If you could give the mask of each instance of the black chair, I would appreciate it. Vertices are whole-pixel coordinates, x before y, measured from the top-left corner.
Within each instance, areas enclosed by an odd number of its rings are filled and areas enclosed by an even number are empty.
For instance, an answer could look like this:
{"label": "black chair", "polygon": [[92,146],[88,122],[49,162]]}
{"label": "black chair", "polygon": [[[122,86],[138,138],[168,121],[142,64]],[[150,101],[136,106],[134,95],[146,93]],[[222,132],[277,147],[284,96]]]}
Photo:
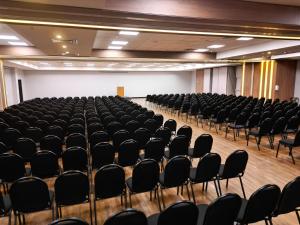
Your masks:
{"label": "black chair", "polygon": [[285,186],[282,190],[278,203],[275,210],[274,211],[272,216],[274,217],[296,211],[295,212],[299,223],[300,225],[300,217],[299,213],[300,209],[300,196],[299,192],[300,188],[300,177],[297,177],[292,181],[285,185]]}
{"label": "black chair", "polygon": [[179,188],[181,185],[181,194],[183,194],[183,187],[185,184],[187,191],[189,200],[190,198],[188,184],[190,165],[191,164],[188,158],[184,156],[175,156],[174,158],[170,159],[166,165],[165,170],[160,174],[159,181],[163,206],[165,209],[165,205],[163,195],[163,189],[165,189],[177,187],[177,194],[179,194]]}
{"label": "black chair", "polygon": [[280,196],[280,188],[275,185],[268,184],[259,189],[250,196],[249,200],[243,199],[242,202],[241,208],[239,212],[236,220],[239,224],[244,225],[261,221],[265,221],[267,225],[269,221],[272,225],[272,214],[275,209]]}
{"label": "black chair", "polygon": [[89,203],[91,224],[93,223],[92,218],[92,210],[90,194],[89,180],[87,175],[79,171],[68,171],[61,174],[55,181],[54,187],[55,189],[56,212],[58,218],[62,218],[62,207],[67,206],[75,205],[85,203]]}
{"label": "black chair", "polygon": [[230,129],[232,129],[233,130],[234,140],[236,140],[236,136],[238,136],[241,129],[245,129],[245,135],[246,133],[247,135],[246,130],[247,117],[245,113],[242,113],[238,115],[235,122],[231,123],[227,125],[226,130],[225,138],[227,138],[227,135]]}
{"label": "black chair", "polygon": [[[130,116],[128,115],[124,115],[120,117],[119,121],[125,126],[126,123],[134,119]],[[137,121],[141,122],[138,120],[138,116],[137,119],[136,117]]]}
{"label": "black chair", "polygon": [[91,135],[89,140],[90,144],[90,148],[91,148],[95,145],[101,142],[109,142],[110,140],[109,134],[104,131],[98,131],[96,132],[95,132]]}
{"label": "black chair", "polygon": [[[212,124],[215,128],[217,134],[218,132],[218,128],[219,128],[220,131],[221,129],[221,128],[224,123],[226,119],[226,112],[223,108],[221,111],[219,111],[215,118],[211,118],[210,121],[210,128],[211,130]],[[220,126],[218,127],[216,126]]]}
{"label": "black chair", "polygon": [[110,136],[111,136],[117,131],[122,129],[123,127],[123,126],[120,122],[114,121],[113,121],[109,123],[106,128],[107,128],[107,131]]}
{"label": "black chair", "polygon": [[181,127],[180,127],[177,132],[177,136],[182,135],[186,136],[187,139],[189,144],[190,144],[192,136],[192,128],[189,126],[185,125]]}
{"label": "black chair", "polygon": [[81,133],[79,134],[85,135],[85,127],[83,125],[79,124],[70,124],[72,125],[68,126],[67,130],[67,134],[69,135],[75,133]]}
{"label": "black chair", "polygon": [[178,135],[180,136],[176,136],[170,143],[169,146],[169,150],[167,151],[165,151],[165,158],[168,159],[175,157],[173,156],[184,155],[188,155],[188,149],[189,143],[187,137],[184,135]]}
{"label": "black chair", "polygon": [[23,135],[16,129],[12,128],[8,127],[10,128],[5,129],[3,135],[3,141],[6,146],[10,149],[14,146],[18,138],[19,138]]}
{"label": "black chair", "polygon": [[163,115],[159,114],[155,114],[152,118],[153,119],[157,122],[157,126],[160,127],[163,125],[164,118]]}
{"label": "black chair", "polygon": [[20,138],[18,139],[17,139],[15,144],[13,148],[13,152],[21,156],[26,162],[30,162],[30,161],[32,157],[37,151],[36,145],[34,141],[32,139],[26,138]]}
{"label": "black chair", "polygon": [[57,155],[59,157],[61,156],[62,152],[62,145],[63,145],[62,141],[63,140],[58,137],[54,135],[47,135],[41,139],[40,142],[40,149],[43,150],[47,150],[51,151]]}
{"label": "black chair", "polygon": [[0,179],[4,184],[5,189],[4,190],[6,193],[8,190],[8,184],[13,182],[22,177],[26,176],[30,171],[26,170],[24,161],[22,157],[14,153],[5,153],[0,155]]}
{"label": "black chair", "polygon": [[151,137],[151,133],[148,129],[144,128],[140,128],[136,130],[133,135],[133,139],[137,141],[139,145],[140,150],[145,148],[145,146],[150,139]]}
{"label": "black chair", "polygon": [[145,114],[141,114],[139,115],[135,118],[140,124],[144,124],[144,122],[148,119],[146,115]]}
{"label": "black chair", "polygon": [[0,154],[2,154],[8,152],[9,150],[6,145],[2,142],[0,142]]}
{"label": "black chair", "polygon": [[78,218],[72,217],[74,218],[59,219],[54,221],[49,224],[50,225],[89,225],[88,223]]}
{"label": "black chair", "polygon": [[118,152],[120,147],[121,143],[129,139],[130,139],[130,133],[126,130],[119,130],[114,133],[112,137],[113,143],[114,148],[116,152]]}
{"label": "black chair", "polygon": [[[36,212],[51,209],[52,211],[52,221],[54,218],[54,213],[53,202],[54,196],[53,192],[48,190],[48,186],[44,181],[39,178],[35,177],[23,177],[14,182],[11,187],[9,193],[12,205],[12,208],[16,217],[18,216],[19,224],[25,224],[25,214],[28,213]],[[22,222],[21,219],[21,214],[22,216]]]}
{"label": "black chair", "polygon": [[11,202],[9,195],[0,195],[0,218],[3,217],[8,217],[8,225],[11,225],[11,213],[12,209]]}
{"label": "black chair", "polygon": [[284,146],[289,148],[289,154],[291,157],[294,164],[295,164],[295,161],[292,150],[294,149],[292,148],[299,147],[300,145],[300,131],[298,131],[294,139],[285,139],[285,138],[279,141],[278,147],[277,150],[276,157],[278,157],[279,150],[281,145],[285,145]]}
{"label": "black chair", "polygon": [[204,156],[205,154],[210,153],[212,148],[213,142],[213,137],[209,134],[203,134],[196,138],[194,145],[194,148],[190,148],[188,151],[188,155],[192,158],[200,158]]}
{"label": "black chair", "polygon": [[57,176],[60,174],[60,169],[58,161],[58,156],[54,153],[50,151],[44,150],[43,151],[39,151],[32,156],[30,164],[31,166],[31,171],[32,175],[43,179],[52,177]]}
{"label": "black chair", "polygon": [[30,127],[26,129],[25,133],[25,137],[32,139],[35,143],[39,143],[41,138],[42,138],[43,134],[43,133],[42,129],[41,129],[37,127]]}
{"label": "black chair", "polygon": [[87,144],[86,139],[84,135],[80,133],[71,133],[68,137],[67,135],[66,142],[66,148],[73,147],[80,147],[84,149],[87,149]]}
{"label": "black chair", "polygon": [[120,212],[114,215],[107,219],[104,223],[104,225],[144,225],[148,225],[147,219],[144,213],[140,211],[138,211],[134,209],[127,209],[125,210]]}
{"label": "black chair", "polygon": [[243,175],[244,175],[248,160],[248,154],[246,151],[242,150],[237,150],[235,151],[229,155],[225,162],[225,164],[221,164],[218,176],[217,178],[219,187],[219,194],[222,195],[221,185],[220,184],[220,180],[226,179],[226,188],[228,187],[229,179],[235,178],[239,178],[243,194],[243,195],[246,199],[246,196],[242,180]]}
{"label": "black chair", "polygon": [[71,147],[69,148],[63,152],[62,157],[63,170],[65,171],[72,170],[78,170],[83,172],[88,171],[88,162],[87,151],[80,147]]}
{"label": "black chair", "polygon": [[192,195],[194,203],[196,203],[196,202],[193,185],[199,183],[203,183],[203,192],[204,190],[204,186],[207,192],[208,182],[213,181],[216,191],[218,197],[220,195],[219,194],[217,182],[217,178],[221,163],[221,157],[216,153],[208,153],[201,159],[200,159],[196,168],[191,168],[189,177],[190,181],[191,191],[192,189]]}
{"label": "black chair", "polygon": [[131,166],[135,165],[137,163],[139,156],[139,147],[138,143],[134,140],[132,139],[131,139],[124,141],[120,146],[118,156],[118,164],[124,167]]}
{"label": "black chair", "polygon": [[155,132],[159,127],[159,126],[156,120],[152,119],[149,119],[145,121],[143,125],[144,128],[148,129],[151,133],[152,136]]}
{"label": "black chair", "polygon": [[88,134],[89,140],[90,138],[93,133],[103,131],[104,128],[102,124],[98,122],[94,123],[88,124],[87,128]]}
{"label": "black chair", "polygon": [[293,116],[289,119],[288,118],[286,129],[285,127],[284,133],[284,137],[285,135],[286,139],[289,134],[294,134],[298,132],[300,120],[298,116]]}
{"label": "black chair", "polygon": [[[131,198],[132,194],[144,193],[145,192],[150,192],[150,202],[152,199],[152,191],[154,191],[156,196],[157,196],[159,208],[161,210],[159,195],[158,190],[159,173],[160,171],[159,165],[155,160],[151,159],[144,159],[136,165],[135,166],[132,173],[132,177],[131,177],[126,180],[126,184],[128,188],[129,192],[129,201],[131,209],[132,207],[132,202]],[[147,178],[144,177],[147,176]]]}
{"label": "black chair", "polygon": [[95,185],[94,211],[95,215],[95,224],[97,224],[97,208],[96,201],[103,199],[106,199],[114,197],[121,196],[121,204],[123,204],[123,196],[125,199],[125,208],[127,205],[126,189],[125,180],[125,173],[122,167],[119,166],[115,164],[109,164],[111,165],[106,165],[102,167],[96,172],[94,181]]}
{"label": "black chair", "polygon": [[92,163],[92,168],[94,169],[98,169],[105,165],[112,164],[114,161],[115,156],[115,152],[114,148],[110,143],[106,142],[100,142],[92,147],[91,149]]}
{"label": "black chair", "polygon": [[162,212],[159,214],[155,214],[149,217],[148,218],[148,225],[197,225],[198,215],[199,214],[197,206],[190,202],[186,201],[180,201],[170,206]]}
{"label": "black chair", "polygon": [[165,146],[163,140],[160,138],[154,138],[150,140],[149,140],[146,145],[144,150],[144,154],[139,157],[142,159],[152,159],[159,163],[161,162],[162,164],[165,148]]}
{"label": "black chair", "polygon": [[165,120],[164,127],[165,127],[170,129],[173,135],[174,134],[176,133],[177,123],[175,120],[171,119],[170,119],[166,121]]}
{"label": "black chair", "polygon": [[14,127],[18,130],[23,134],[25,134],[26,129],[30,127],[30,124],[28,122],[21,120],[19,121],[17,121],[14,125]]}
{"label": "black chair", "polygon": [[157,131],[156,129],[155,136],[155,137],[160,138],[163,140],[165,146],[168,146],[170,142],[171,136],[172,135],[170,130],[169,129],[169,128],[164,127],[160,127]]}
{"label": "black chair", "polygon": [[55,125],[51,125],[53,126],[48,127],[48,129],[46,133],[48,134],[46,135],[54,135],[58,137],[62,140],[64,140],[64,131],[62,127]]}
{"label": "black chair", "polygon": [[215,225],[219,224],[226,225],[233,225],[239,212],[241,205],[242,201],[240,197],[236,194],[227,194],[218,198],[208,205],[204,204],[202,204],[198,205],[199,214],[198,219],[198,224],[196,225]]}
{"label": "black chair", "polygon": [[139,122],[135,120],[132,120],[128,122],[125,124],[125,129],[131,134],[133,134],[135,130],[136,130],[141,127],[140,123]]}
{"label": "black chair", "polygon": [[260,150],[260,145],[262,137],[267,136],[269,140],[270,146],[271,144],[271,139],[270,134],[273,124],[271,119],[270,118],[266,118],[266,119],[262,121],[258,130],[253,130],[249,131],[248,135],[247,136],[247,147],[248,145],[250,136],[254,136],[255,138],[258,149]]}
{"label": "black chair", "polygon": [[275,136],[280,134],[283,138],[283,133],[286,126],[286,119],[283,117],[278,118],[276,121],[272,121],[275,123],[274,124],[270,132],[271,148],[274,149],[274,146]]}

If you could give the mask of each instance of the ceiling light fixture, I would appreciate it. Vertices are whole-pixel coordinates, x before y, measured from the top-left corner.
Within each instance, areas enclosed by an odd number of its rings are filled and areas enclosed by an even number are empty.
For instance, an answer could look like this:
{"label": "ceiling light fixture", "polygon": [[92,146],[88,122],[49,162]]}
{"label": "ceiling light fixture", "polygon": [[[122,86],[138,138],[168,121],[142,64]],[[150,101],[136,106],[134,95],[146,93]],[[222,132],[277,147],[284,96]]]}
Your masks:
{"label": "ceiling light fixture", "polygon": [[57,36],[56,34],[56,37],[57,39],[61,39],[62,37],[62,36],[58,34]]}
{"label": "ceiling light fixture", "polygon": [[253,39],[253,37],[240,37],[235,40],[244,41],[248,41]]}
{"label": "ceiling light fixture", "polygon": [[215,49],[216,49],[224,47],[226,45],[220,44],[213,44],[215,45],[211,45],[206,48]]}
{"label": "ceiling light fixture", "polygon": [[125,31],[120,31],[119,34],[122,35],[136,36],[140,33],[137,31],[129,31],[125,30],[127,31],[123,30]]}
{"label": "ceiling light fixture", "polygon": [[11,35],[0,35],[0,39],[3,40],[19,40],[19,38],[15,36]]}
{"label": "ceiling light fixture", "polygon": [[65,45],[63,45],[62,48],[66,49],[68,47]]}
{"label": "ceiling light fixture", "polygon": [[96,65],[93,63],[87,63],[87,66],[90,67],[92,67]]}
{"label": "ceiling light fixture", "polygon": [[14,41],[10,42],[11,41],[7,42],[11,45],[18,46],[28,46],[28,44],[24,42],[12,42]]}
{"label": "ceiling light fixture", "polygon": [[206,52],[210,50],[205,48],[201,48],[199,49],[195,49],[194,52]]}
{"label": "ceiling light fixture", "polygon": [[114,46],[110,45],[109,47],[108,45],[108,49],[113,50],[120,50],[124,47],[122,46]]}
{"label": "ceiling light fixture", "polygon": [[112,41],[111,44],[114,45],[127,45],[128,43],[128,41]]}

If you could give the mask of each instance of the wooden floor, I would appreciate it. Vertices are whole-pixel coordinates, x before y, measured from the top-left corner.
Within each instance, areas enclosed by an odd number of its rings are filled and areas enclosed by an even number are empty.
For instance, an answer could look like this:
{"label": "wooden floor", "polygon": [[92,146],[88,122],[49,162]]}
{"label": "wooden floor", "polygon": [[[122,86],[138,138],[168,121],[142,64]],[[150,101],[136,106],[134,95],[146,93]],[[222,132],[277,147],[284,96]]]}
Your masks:
{"label": "wooden floor", "polygon": [[[241,135],[235,142],[231,133],[225,140],[225,132],[221,131],[218,135],[213,128],[210,132],[207,126],[203,129],[197,126],[195,121],[186,123],[185,118],[179,118],[157,108],[152,105],[146,103],[144,99],[135,99],[134,101],[156,112],[164,115],[165,120],[171,118],[176,120],[179,127],[187,123],[193,130],[192,145],[197,137],[204,133],[209,133],[213,135],[214,141],[212,152],[216,152],[221,155],[223,163],[229,154],[238,149],[245,149],[249,154],[249,159],[245,175],[243,179],[247,198],[257,189],[266,184],[277,184],[281,189],[288,182],[300,175],[300,152],[298,149],[294,151],[295,153],[296,165],[293,164],[287,153],[288,151],[282,147],[278,158],[275,157],[275,151],[270,149],[266,141],[262,140],[261,151],[258,151],[254,140],[251,140],[247,148],[244,135]],[[98,224],[102,225],[107,218],[122,209],[120,202],[120,197],[97,202]],[[135,195],[132,197],[133,207],[144,212],[148,216],[159,211],[156,200],[150,201],[148,193]],[[63,209],[63,217],[69,217],[74,216],[82,218],[89,222],[89,204],[67,207]],[[195,185],[195,191],[197,203],[208,203],[216,198],[216,193],[213,185],[209,184],[207,192],[202,192],[202,185]],[[51,223],[51,211],[43,212],[26,215],[26,224],[31,225],[45,225]],[[176,188],[164,191],[165,201],[167,206],[179,200],[188,199],[186,192],[182,195],[176,196]],[[296,225],[298,222],[295,213],[291,213],[274,219],[274,225]],[[229,182],[229,186],[227,190],[225,186],[225,181],[221,183],[223,192],[239,193],[242,196],[241,188],[237,179]],[[48,180],[49,188],[53,189],[54,180]],[[129,178],[131,174],[131,169],[126,169],[126,174]],[[7,224],[7,219],[0,219],[0,224]],[[198,160],[193,160],[193,166],[197,165]],[[257,223],[257,225],[264,225],[264,222]]]}

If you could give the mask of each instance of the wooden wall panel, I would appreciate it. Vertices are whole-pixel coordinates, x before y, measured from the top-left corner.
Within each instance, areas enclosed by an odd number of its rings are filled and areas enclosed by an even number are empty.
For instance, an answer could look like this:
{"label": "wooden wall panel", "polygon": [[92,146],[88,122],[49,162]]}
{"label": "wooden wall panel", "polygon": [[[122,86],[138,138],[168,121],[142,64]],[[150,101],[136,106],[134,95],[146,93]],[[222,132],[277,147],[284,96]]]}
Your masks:
{"label": "wooden wall panel", "polygon": [[204,85],[204,69],[200,69],[202,70],[197,70],[196,73],[196,93],[203,93]]}
{"label": "wooden wall panel", "polygon": [[250,96],[252,95],[251,91],[252,75],[252,63],[248,63],[245,65],[245,69],[244,84],[244,91],[243,95],[246,96]]}
{"label": "wooden wall panel", "polygon": [[259,91],[260,79],[261,67],[261,63],[255,63],[254,66],[253,83],[253,94],[252,92],[253,97],[259,97]]}
{"label": "wooden wall panel", "polygon": [[[275,84],[275,85],[279,85],[279,91],[274,91],[274,98],[278,98],[281,100],[287,100],[294,96],[294,92],[295,84],[296,73],[297,61],[277,61],[276,65]],[[275,88],[275,87],[276,86],[272,87]]]}

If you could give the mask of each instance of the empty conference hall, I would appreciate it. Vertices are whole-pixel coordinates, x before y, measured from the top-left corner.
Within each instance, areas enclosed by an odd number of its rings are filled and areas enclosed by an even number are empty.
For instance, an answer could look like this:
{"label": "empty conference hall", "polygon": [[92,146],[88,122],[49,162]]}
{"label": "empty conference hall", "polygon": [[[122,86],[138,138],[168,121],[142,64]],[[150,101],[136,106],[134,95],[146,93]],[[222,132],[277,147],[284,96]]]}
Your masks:
{"label": "empty conference hall", "polygon": [[0,0],[0,225],[264,225],[300,225],[300,0],[56,0]]}

